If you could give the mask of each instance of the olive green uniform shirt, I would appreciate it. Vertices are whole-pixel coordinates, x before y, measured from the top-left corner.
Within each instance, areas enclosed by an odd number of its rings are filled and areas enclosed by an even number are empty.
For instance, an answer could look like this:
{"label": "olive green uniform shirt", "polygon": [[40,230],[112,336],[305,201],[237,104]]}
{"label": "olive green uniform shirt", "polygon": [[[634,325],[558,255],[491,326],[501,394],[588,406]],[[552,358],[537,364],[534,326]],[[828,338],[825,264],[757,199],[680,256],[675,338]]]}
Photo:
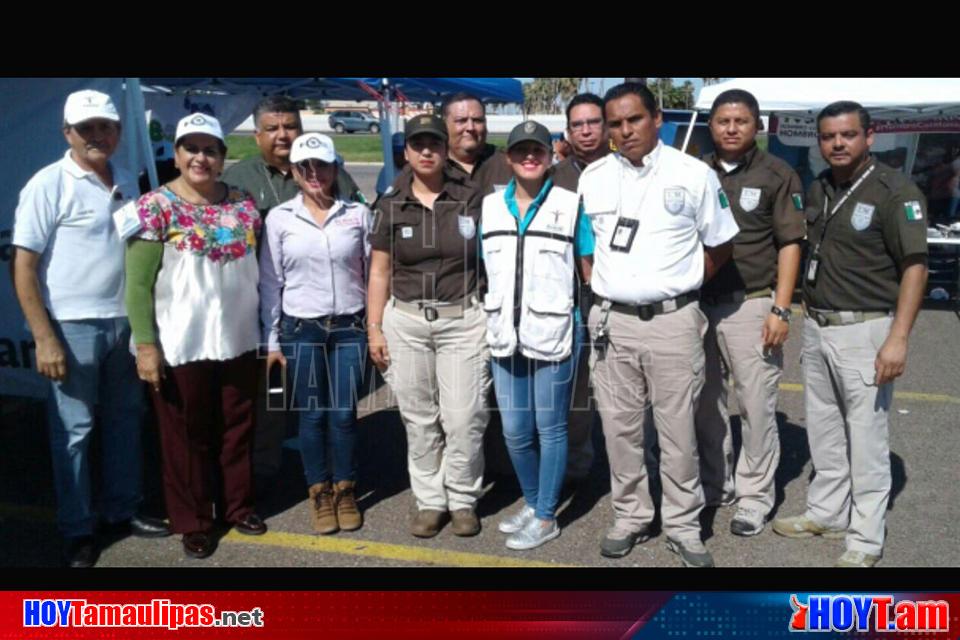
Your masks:
{"label": "olive green uniform shirt", "polygon": [[[814,309],[860,311],[891,311],[896,309],[903,260],[910,256],[927,255],[927,214],[926,201],[917,186],[901,173],[873,159],[848,184],[833,185],[831,170],[825,171],[812,183],[808,192],[806,214],[809,229],[810,257],[802,275],[804,302]],[[850,189],[871,167],[875,168],[832,216],[831,211]],[[817,262],[816,281],[809,281],[811,259]]]}
{"label": "olive green uniform shirt", "polygon": [[795,171],[784,161],[755,147],[742,157],[736,168],[728,172],[720,163],[719,158],[712,154],[703,160],[715,169],[740,230],[734,239],[732,256],[721,268],[715,276],[701,288],[705,296],[728,294],[738,291],[752,292],[768,288],[775,288],[778,268],[778,251],[784,246],[802,241],[806,233],[801,181]]}

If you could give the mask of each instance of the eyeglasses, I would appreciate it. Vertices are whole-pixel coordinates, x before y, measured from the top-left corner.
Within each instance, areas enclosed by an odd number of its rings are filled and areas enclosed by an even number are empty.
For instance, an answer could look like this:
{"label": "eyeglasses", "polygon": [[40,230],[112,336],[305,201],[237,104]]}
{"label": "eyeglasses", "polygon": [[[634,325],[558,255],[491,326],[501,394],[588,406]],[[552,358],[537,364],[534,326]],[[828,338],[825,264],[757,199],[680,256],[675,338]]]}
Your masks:
{"label": "eyeglasses", "polygon": [[331,164],[314,158],[309,158],[294,164],[301,173],[316,172],[323,170]]}
{"label": "eyeglasses", "polygon": [[594,118],[592,119],[573,121],[568,124],[569,130],[580,130],[586,128],[599,128],[603,123],[602,118]]}

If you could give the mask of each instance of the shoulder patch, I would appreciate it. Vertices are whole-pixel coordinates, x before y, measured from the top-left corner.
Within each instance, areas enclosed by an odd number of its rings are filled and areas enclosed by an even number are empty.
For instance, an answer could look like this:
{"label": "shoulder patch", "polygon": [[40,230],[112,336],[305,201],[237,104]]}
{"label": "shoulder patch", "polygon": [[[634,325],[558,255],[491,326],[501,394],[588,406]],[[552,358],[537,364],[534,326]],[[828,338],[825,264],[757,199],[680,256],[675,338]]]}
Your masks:
{"label": "shoulder patch", "polygon": [[801,193],[792,193],[791,198],[795,208],[800,212],[804,211],[803,197]]}
{"label": "shoulder patch", "polygon": [[730,207],[728,199],[725,193],[721,187],[718,191],[718,198],[722,208],[729,209]]}
{"label": "shoulder patch", "polygon": [[923,220],[923,215],[920,202],[918,201],[915,200],[909,201],[903,203],[906,219],[909,221],[918,221]]}

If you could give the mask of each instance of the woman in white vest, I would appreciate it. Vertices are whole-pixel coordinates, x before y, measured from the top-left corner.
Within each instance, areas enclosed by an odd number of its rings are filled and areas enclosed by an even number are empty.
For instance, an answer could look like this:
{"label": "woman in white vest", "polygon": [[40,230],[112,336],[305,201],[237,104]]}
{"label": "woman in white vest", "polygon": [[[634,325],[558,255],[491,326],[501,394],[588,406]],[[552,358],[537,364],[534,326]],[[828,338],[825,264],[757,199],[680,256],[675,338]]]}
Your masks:
{"label": "woman in white vest", "polygon": [[488,290],[483,303],[487,316],[487,340],[491,353],[492,375],[503,424],[506,445],[524,495],[524,507],[498,525],[501,532],[511,534],[505,543],[509,549],[532,549],[560,535],[556,514],[567,458],[567,422],[576,358],[570,357],[576,348],[575,268],[579,257],[585,281],[589,281],[589,258],[593,252],[593,234],[588,220],[580,214],[577,194],[553,184],[548,172],[551,158],[551,135],[544,125],[529,120],[515,127],[508,138],[508,161],[515,176],[504,190],[484,197],[481,221],[482,254],[488,278]]}

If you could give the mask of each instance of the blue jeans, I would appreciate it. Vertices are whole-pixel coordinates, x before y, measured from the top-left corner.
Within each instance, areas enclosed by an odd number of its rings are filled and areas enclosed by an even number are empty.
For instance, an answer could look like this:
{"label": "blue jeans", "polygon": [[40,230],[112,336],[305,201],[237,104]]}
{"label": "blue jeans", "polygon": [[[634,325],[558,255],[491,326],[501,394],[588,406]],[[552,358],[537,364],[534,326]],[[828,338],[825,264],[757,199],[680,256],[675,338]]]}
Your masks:
{"label": "blue jeans", "polygon": [[[337,482],[356,479],[355,443],[356,437],[356,407],[365,368],[367,340],[362,323],[362,315],[339,316],[329,325],[321,321],[283,316],[280,326],[280,338],[288,363],[288,375],[292,375],[290,409],[299,412],[299,438],[301,455],[308,486],[331,480]],[[328,451],[332,454],[333,470],[332,477],[328,466]]]}
{"label": "blue jeans", "polygon": [[136,372],[135,360],[129,351],[130,328],[126,317],[70,321],[51,321],[66,354],[67,366],[66,380],[53,383],[47,404],[59,528],[65,537],[91,536],[95,527],[88,448],[96,415],[98,419],[102,445],[101,466],[102,488],[98,503],[100,515],[109,522],[120,522],[134,515],[141,500],[141,424],[143,389]]}
{"label": "blue jeans", "polygon": [[[491,359],[492,378],[501,415],[506,445],[527,505],[535,509],[536,517],[543,520],[554,520],[566,468],[567,454],[567,424],[570,407],[577,350],[580,345],[580,331],[574,331],[573,355],[559,362],[550,362],[530,359],[517,352],[511,357]],[[535,440],[539,438],[539,450]]]}

